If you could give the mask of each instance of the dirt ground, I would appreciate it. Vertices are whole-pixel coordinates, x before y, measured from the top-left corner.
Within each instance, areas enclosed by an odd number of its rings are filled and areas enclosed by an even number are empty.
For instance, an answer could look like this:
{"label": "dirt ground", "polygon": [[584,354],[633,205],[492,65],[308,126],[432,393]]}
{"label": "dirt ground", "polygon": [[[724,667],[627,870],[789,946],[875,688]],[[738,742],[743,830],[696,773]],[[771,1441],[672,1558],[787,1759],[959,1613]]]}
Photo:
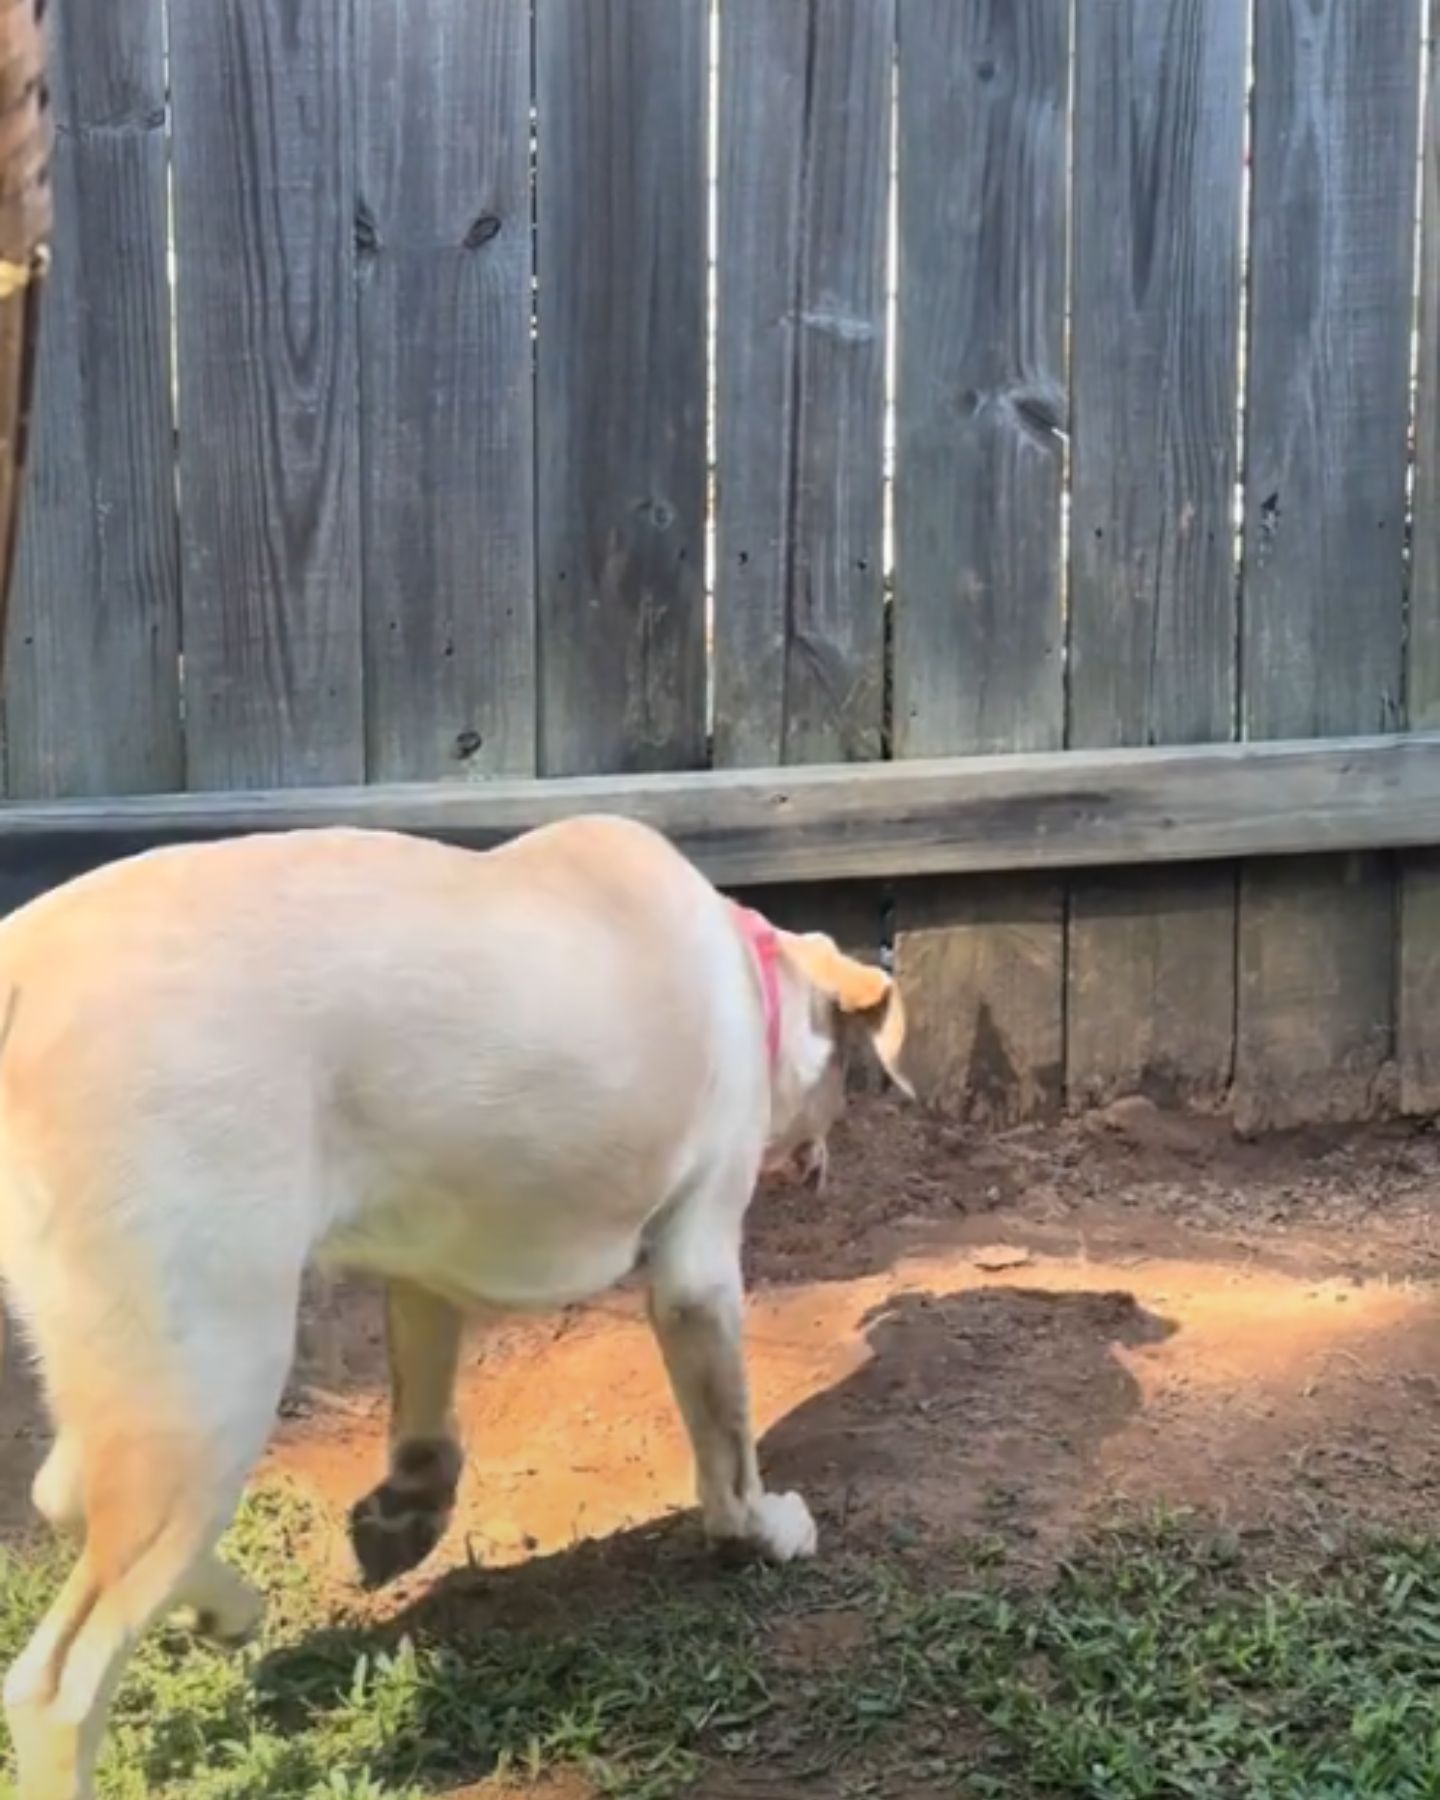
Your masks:
{"label": "dirt ground", "polygon": [[[987,1137],[884,1100],[865,1098],[839,1134],[826,1194],[779,1188],[759,1197],[751,1219],[749,1356],[767,1478],[806,1492],[834,1549],[927,1551],[976,1534],[1001,1538],[1012,1558],[1045,1566],[1085,1524],[1125,1500],[1200,1506],[1243,1528],[1340,1516],[1382,1523],[1429,1522],[1440,1473],[1440,1134],[1406,1125],[1240,1141],[1222,1120],[1178,1118],[1131,1100],[1084,1121]],[[602,1598],[638,1570],[682,1579],[696,1529],[668,1525],[690,1502],[689,1458],[634,1286],[556,1317],[478,1319],[465,1356],[460,1406],[470,1459],[453,1533],[425,1569],[365,1604],[378,1619],[402,1616],[420,1601],[499,1621]],[[378,1294],[317,1283],[302,1321],[296,1371],[265,1473],[300,1485],[333,1523],[315,1572],[355,1602],[343,1513],[382,1470],[387,1406]],[[0,1378],[0,1537],[29,1524],[28,1486],[46,1433],[24,1363],[12,1353]],[[580,1800],[589,1790],[566,1777],[534,1793]],[[488,1783],[464,1793],[481,1800],[509,1791]],[[798,1655],[844,1652],[829,1640]]]}
{"label": "dirt ground", "polygon": [[[750,1237],[750,1363],[768,1479],[807,1493],[830,1543],[852,1548],[992,1531],[1046,1556],[1088,1515],[1121,1497],[1201,1504],[1241,1522],[1330,1506],[1395,1520],[1429,1516],[1440,1462],[1440,1135],[1404,1126],[1239,1142],[1222,1121],[1180,1119],[1128,1101],[1084,1122],[985,1138],[873,1098],[858,1104],[842,1134],[825,1196],[777,1188],[756,1201]],[[429,1567],[376,1605],[402,1606],[448,1565],[506,1565],[649,1525],[689,1505],[689,1460],[635,1290],[555,1317],[477,1321],[465,1362],[460,1406],[471,1458],[453,1536]],[[375,1293],[318,1287],[303,1322],[296,1377],[268,1465],[318,1495],[337,1522],[330,1548],[336,1580],[350,1581],[342,1513],[381,1470],[385,1427],[383,1342]],[[0,1531],[19,1528],[45,1435],[24,1370],[12,1354],[0,1387]]]}

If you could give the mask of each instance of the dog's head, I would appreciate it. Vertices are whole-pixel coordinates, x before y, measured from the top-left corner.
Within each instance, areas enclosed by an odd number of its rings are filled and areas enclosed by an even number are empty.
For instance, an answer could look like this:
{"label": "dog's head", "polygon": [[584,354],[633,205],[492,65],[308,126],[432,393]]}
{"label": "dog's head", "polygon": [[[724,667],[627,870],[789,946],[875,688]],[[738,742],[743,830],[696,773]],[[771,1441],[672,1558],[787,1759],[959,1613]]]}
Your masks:
{"label": "dog's head", "polygon": [[906,1018],[899,990],[887,971],[845,955],[831,938],[821,933],[794,934],[778,930],[784,1022],[773,1086],[771,1137],[765,1160],[766,1172],[797,1171],[812,1187],[822,1186],[826,1171],[828,1134],[844,1108],[848,1068],[855,1054],[873,1055],[888,1076],[909,1098],[915,1094],[901,1067]]}

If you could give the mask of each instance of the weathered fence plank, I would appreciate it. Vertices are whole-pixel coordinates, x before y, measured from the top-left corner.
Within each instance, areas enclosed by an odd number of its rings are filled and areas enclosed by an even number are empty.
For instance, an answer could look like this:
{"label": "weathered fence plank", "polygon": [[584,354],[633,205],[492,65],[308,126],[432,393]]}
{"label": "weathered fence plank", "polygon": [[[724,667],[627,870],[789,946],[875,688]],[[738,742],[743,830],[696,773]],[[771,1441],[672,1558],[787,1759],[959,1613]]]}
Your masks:
{"label": "weathered fence plank", "polygon": [[540,767],[547,774],[695,766],[705,757],[704,526],[706,471],[706,273],[705,262],[706,0],[537,0],[537,459]]}
{"label": "weathered fence plank", "polygon": [[[1429,21],[1432,60],[1423,129],[1423,178],[1418,355],[1407,660],[1407,723],[1419,729],[1440,724],[1440,90],[1434,65],[1435,44],[1440,37],[1440,0],[1430,0]],[[1403,1111],[1415,1114],[1440,1112],[1440,854],[1439,850],[1408,855],[1401,860],[1400,978],[1398,984],[1397,1046]]]}
{"label": "weathered fence plank", "polygon": [[287,0],[217,0],[170,9],[179,374],[184,670],[188,774],[191,786],[216,788],[352,780],[364,775],[354,245],[356,223],[352,8],[343,0],[296,7]]}
{"label": "weathered fence plank", "polygon": [[[1076,12],[1075,139],[1071,364],[1072,438],[1069,742],[1080,747],[1223,741],[1233,733],[1235,694],[1234,502],[1247,0],[1087,0]],[[1097,1104],[1125,1091],[1212,1102],[1229,1088],[1234,1046],[1235,872],[1219,867],[1156,876],[1146,871],[1081,879],[1071,887],[1066,1065],[1071,1102]]]}
{"label": "weathered fence plank", "polygon": [[894,0],[729,0],[721,13],[717,388],[717,568],[715,614],[715,760],[722,765],[865,759],[881,754],[884,700],[883,465],[885,266]]}
{"label": "weathered fence plank", "polygon": [[888,763],[472,783],[421,783],[31,802],[0,810],[0,841],[58,833],[117,836],[236,832],[343,823],[438,833],[483,845],[571,812],[622,811],[701,847],[720,880],[775,883],[883,879],[890,875],[980,875],[1270,856],[1288,857],[1440,843],[1440,737],[1440,732],[1357,739],[919,759]]}
{"label": "weathered fence plank", "polygon": [[[1255,738],[1395,729],[1402,701],[1405,481],[1420,20],[1414,0],[1271,0],[1256,9],[1256,76],[1242,668],[1244,729]],[[1259,866],[1242,881],[1236,1105],[1242,1122],[1257,1125],[1324,1116],[1357,1116],[1385,1099],[1394,1041],[1395,889],[1385,861]]]}
{"label": "weathered fence plank", "polygon": [[166,251],[167,173],[162,14],[152,0],[71,0],[51,14],[50,77],[57,134],[53,152],[54,254],[39,360],[34,440],[12,606],[5,709],[9,794],[36,796],[172,789],[182,785],[178,656],[179,593]]}
{"label": "weathered fence plank", "polygon": [[1431,0],[1429,11],[1432,63],[1423,124],[1418,354],[1412,513],[1413,517],[1407,653],[1407,722],[1414,730],[1440,726],[1440,80],[1432,59],[1440,48],[1440,0]]}
{"label": "weathered fence plank", "polygon": [[[984,756],[770,769],[466,783],[445,782],[23,802],[0,810],[0,909],[15,888],[4,885],[8,870],[24,887],[158,843],[257,831],[340,825],[419,832],[483,850],[531,827],[579,813],[620,812],[663,830],[721,884],[863,884],[899,876],[968,876],[1348,851],[1440,843],[1440,732],[1355,740]],[[975,884],[972,918],[983,913],[985,882]]]}
{"label": "weathered fence plank", "polygon": [[[894,737],[898,756],[1053,748],[1062,742],[1064,719],[1060,548],[1064,418],[1065,180],[1069,8],[1064,0],[1024,0],[1000,9],[983,0],[899,0],[900,335],[897,416]],[[911,1002],[913,1065],[923,1087],[994,1123],[1053,1107],[1061,1097],[1063,1014],[1063,891],[1058,883],[902,888],[897,903],[897,966]]]}
{"label": "weathered fence plank", "polygon": [[1400,860],[1400,977],[1398,985],[1397,1028],[1401,1110],[1407,1114],[1422,1115],[1440,1113],[1440,851],[1428,850],[1409,853]]}
{"label": "weathered fence plank", "polygon": [[407,6],[363,5],[357,11],[359,86],[360,427],[363,463],[367,764],[372,779],[412,779],[532,771],[535,764],[532,272],[530,171],[531,15],[525,0],[412,0]]}
{"label": "weathered fence plank", "polygon": [[1049,880],[988,877],[979,880],[902,882],[898,889],[896,966],[904,988],[909,1024],[906,1065],[927,1103],[992,1126],[1055,1112],[1063,1095],[1063,887]]}

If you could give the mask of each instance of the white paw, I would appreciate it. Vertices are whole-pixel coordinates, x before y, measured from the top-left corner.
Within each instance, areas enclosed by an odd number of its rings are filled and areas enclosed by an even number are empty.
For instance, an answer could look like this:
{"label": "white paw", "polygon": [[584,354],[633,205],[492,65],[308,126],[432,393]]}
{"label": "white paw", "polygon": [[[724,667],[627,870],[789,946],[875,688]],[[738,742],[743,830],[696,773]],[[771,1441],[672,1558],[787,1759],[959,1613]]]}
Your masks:
{"label": "white paw", "polygon": [[196,1593],[183,1599],[175,1612],[174,1621],[182,1628],[208,1640],[219,1647],[236,1648],[246,1643],[257,1634],[263,1622],[266,1608],[264,1597],[232,1570],[217,1562],[208,1570]]}
{"label": "white paw", "polygon": [[766,1493],[754,1505],[751,1516],[751,1542],[766,1556],[778,1564],[813,1557],[818,1547],[817,1527],[806,1503],[798,1493],[791,1492],[782,1494]]}
{"label": "white paw", "polygon": [[195,1624],[197,1632],[223,1647],[238,1647],[247,1643],[258,1634],[264,1621],[266,1608],[263,1596],[246,1588],[240,1590],[222,1606],[197,1613]]}

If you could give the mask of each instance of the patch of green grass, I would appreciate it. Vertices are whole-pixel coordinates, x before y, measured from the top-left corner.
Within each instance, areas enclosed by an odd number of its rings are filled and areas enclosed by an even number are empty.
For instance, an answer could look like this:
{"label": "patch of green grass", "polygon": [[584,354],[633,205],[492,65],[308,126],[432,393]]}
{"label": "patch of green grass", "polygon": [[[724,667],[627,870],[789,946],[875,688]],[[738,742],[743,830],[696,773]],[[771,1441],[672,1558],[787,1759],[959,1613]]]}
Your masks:
{"label": "patch of green grass", "polygon": [[[1083,1796],[1090,1800],[1141,1800],[1157,1796],[1230,1797],[1242,1800],[1433,1800],[1440,1792],[1440,1541],[1374,1537],[1341,1549],[1318,1540],[1287,1548],[1285,1579],[1265,1572],[1265,1556],[1183,1519],[1161,1519],[1104,1535],[1063,1568],[1045,1592],[1018,1592],[997,1581],[924,1593],[908,1588],[893,1592],[879,1619],[876,1651],[869,1661],[869,1712],[897,1723],[931,1720],[930,1741],[943,1761],[946,1741],[932,1721],[972,1713],[985,1727],[963,1791],[980,1797]],[[833,1700],[836,1728],[855,1722],[855,1691]]]}
{"label": "patch of green grass", "polygon": [[[1189,1519],[1161,1518],[1098,1535],[1043,1588],[1023,1585],[974,1545],[945,1566],[913,1557],[824,1563],[812,1570],[699,1579],[693,1571],[595,1590],[550,1571],[546,1593],[569,1598],[563,1628],[459,1625],[375,1633],[324,1610],[311,1595],[301,1549],[314,1523],[272,1494],[251,1501],[228,1547],[270,1590],[273,1612],[262,1644],[233,1660],[163,1632],[144,1647],[119,1699],[101,1789],[107,1800],[416,1800],[503,1768],[522,1776],[567,1764],[582,1767],[602,1790],[646,1800],[683,1792],[707,1761],[813,1776],[826,1792],[905,1791],[907,1782],[978,1800],[1435,1800],[1440,1794],[1440,1541],[1388,1538],[1337,1546],[1317,1536],[1286,1544],[1282,1577],[1273,1543],[1238,1544]],[[17,1650],[54,1583],[60,1559],[44,1552],[0,1555],[0,1662]]]}

